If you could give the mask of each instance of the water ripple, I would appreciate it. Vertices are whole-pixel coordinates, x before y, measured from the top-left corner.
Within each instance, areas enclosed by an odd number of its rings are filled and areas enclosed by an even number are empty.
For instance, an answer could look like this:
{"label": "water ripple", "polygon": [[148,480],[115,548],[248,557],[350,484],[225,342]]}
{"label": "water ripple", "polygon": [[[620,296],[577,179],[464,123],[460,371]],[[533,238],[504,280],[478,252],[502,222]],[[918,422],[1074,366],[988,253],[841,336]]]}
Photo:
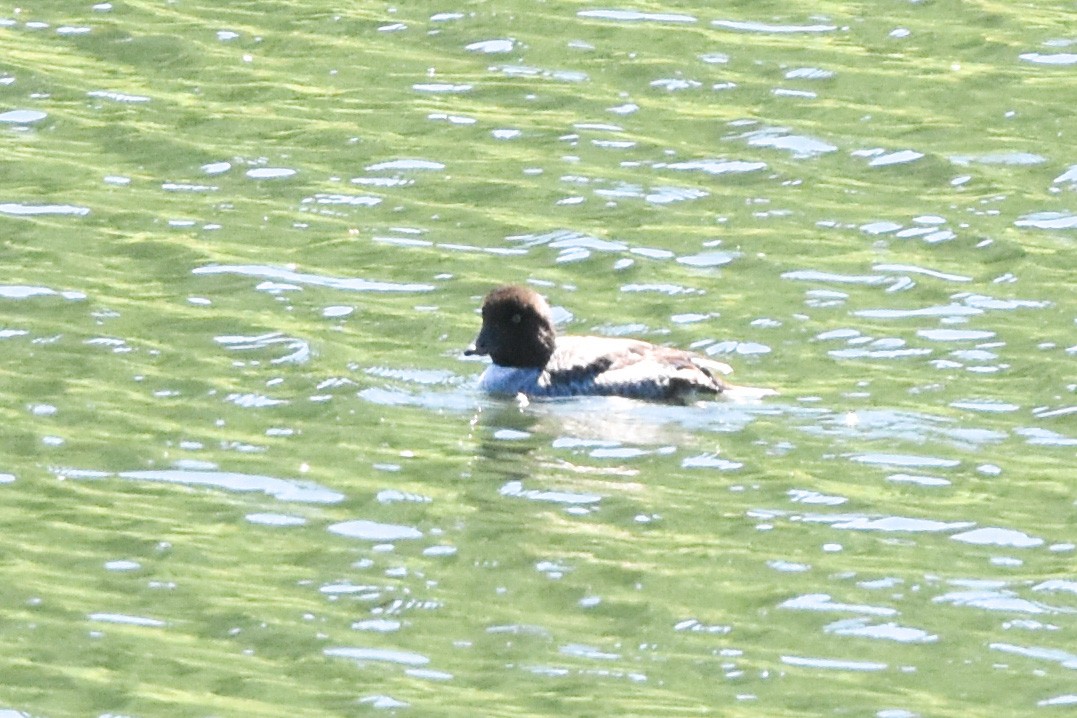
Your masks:
{"label": "water ripple", "polygon": [[68,300],[83,300],[87,298],[87,295],[81,292],[73,291],[58,291],[47,287],[23,285],[0,285],[0,298],[17,300],[26,299],[39,296],[59,296]]}
{"label": "water ripple", "polygon": [[875,624],[868,624],[866,620],[861,618],[853,618],[834,622],[824,627],[824,632],[834,635],[860,637],[889,640],[901,643],[933,643],[938,641],[938,636],[917,628],[901,626],[895,623]]}
{"label": "water ripple", "polygon": [[371,541],[388,542],[423,538],[422,532],[410,526],[380,523],[368,520],[352,520],[333,524],[328,527],[329,532],[347,537]]}
{"label": "water ripple", "polygon": [[419,653],[395,649],[356,647],[332,647],[324,650],[324,655],[331,657],[340,657],[349,659],[362,663],[374,661],[392,663],[410,666],[423,666],[431,662],[429,658]]}
{"label": "water ripple", "polygon": [[394,710],[404,708],[409,708],[411,704],[394,698],[392,696],[381,694],[372,694],[361,698],[356,702],[363,705],[369,705],[374,708],[380,710]]}
{"label": "water ripple", "polygon": [[903,272],[921,274],[948,281],[959,282],[970,282],[973,278],[966,276],[946,273],[913,265],[897,264],[878,264],[873,266],[873,271]]}
{"label": "water ripple", "polygon": [[287,336],[280,332],[274,332],[255,336],[237,335],[223,335],[214,337],[215,341],[230,350],[239,351],[262,349],[282,344],[292,352],[283,356],[272,359],[271,363],[275,364],[286,363],[306,363],[311,358],[311,350],[308,342],[304,340]]}
{"label": "water ripple", "polygon": [[139,481],[158,482],[218,488],[238,492],[249,492],[258,491],[283,501],[310,503],[338,503],[344,500],[344,495],[311,482],[286,480],[269,476],[228,472],[183,470],[147,470],[121,472],[116,475],[122,478]]}
{"label": "water ripple", "polygon": [[1077,229],[1077,214],[1058,212],[1037,212],[1022,217],[1014,222],[1014,226],[1049,230],[1068,229]]}
{"label": "water ripple", "polygon": [[1072,414],[1077,413],[1077,406],[1070,406],[1055,408],[1045,406],[1033,408],[1032,413],[1034,417],[1041,418],[1055,418]]}
{"label": "water ripple", "polygon": [[221,265],[211,264],[191,270],[193,274],[199,275],[222,274],[236,274],[332,288],[347,291],[376,292],[428,292],[436,289],[432,284],[404,284],[303,273],[288,269],[266,265]]}
{"label": "water ripple", "polygon": [[445,165],[439,162],[420,159],[397,159],[373,164],[366,167],[366,171],[403,170],[415,170],[438,171],[445,169]]}
{"label": "water ripple", "polygon": [[109,613],[93,613],[86,616],[90,621],[145,627],[163,627],[167,625],[165,621],[157,619],[146,617],[123,614]]}
{"label": "water ripple", "polygon": [[366,368],[366,373],[370,375],[393,379],[423,385],[441,385],[455,383],[457,376],[451,372],[443,370],[431,370],[385,367],[377,366]]}
{"label": "water ripple", "polygon": [[765,162],[757,161],[729,160],[721,159],[703,159],[670,163],[657,163],[652,166],[658,169],[665,168],[683,171],[701,171],[707,174],[714,175],[732,174],[753,172],[766,169],[767,165]]}
{"label": "water ripple", "polygon": [[522,65],[505,65],[498,67],[492,67],[490,71],[496,71],[510,77],[541,77],[576,83],[586,82],[589,78],[585,72],[562,70],[549,70],[537,67]]}
{"label": "water ripple", "polygon": [[119,103],[132,104],[149,103],[151,98],[147,96],[129,94],[116,91],[101,90],[87,92],[88,96],[100,99],[104,99]]}
{"label": "water ripple", "polygon": [[702,290],[682,286],[673,284],[625,284],[620,287],[620,291],[626,293],[649,292],[655,292],[672,296],[690,294],[703,294]]}
{"label": "water ripple", "polygon": [[290,178],[296,175],[298,171],[290,168],[276,167],[259,167],[248,170],[244,175],[250,179],[263,180],[273,180]]}
{"label": "water ripple", "polygon": [[907,474],[903,473],[896,473],[887,477],[887,481],[898,483],[907,483],[923,486],[934,487],[949,486],[953,483],[948,480],[939,477]]}
{"label": "water ripple", "polygon": [[955,591],[938,596],[932,599],[933,603],[951,604],[957,606],[965,606],[988,611],[1000,611],[1032,614],[1036,615],[1058,613],[1058,610],[1040,603],[1017,597],[1012,591],[996,590],[977,590]]}
{"label": "water ripple", "polygon": [[980,309],[1009,310],[1024,308],[1045,308],[1051,306],[1052,302],[1045,300],[999,299],[984,295],[962,292],[952,295],[952,299],[960,300],[968,306]]}
{"label": "water ripple", "polygon": [[885,607],[861,604],[851,604],[834,602],[829,594],[805,594],[785,601],[779,604],[779,608],[795,610],[826,611],[851,612],[868,615],[885,616],[892,616],[898,613],[896,609]]}
{"label": "water ripple", "polygon": [[981,330],[930,329],[921,329],[916,332],[918,336],[933,341],[945,342],[966,341],[978,341],[992,338],[997,335],[993,331]]}
{"label": "water ripple", "polygon": [[650,87],[660,88],[669,91],[675,91],[691,89],[696,89],[702,87],[702,83],[695,80],[680,78],[661,78],[650,82]]}
{"label": "water ripple", "polygon": [[1077,446],[1077,438],[1072,438],[1050,430],[1037,427],[1020,427],[1014,430],[1014,433],[1025,438],[1027,443],[1031,445],[1048,446]]}
{"label": "water ripple", "polygon": [[1052,182],[1052,184],[1057,184],[1068,183],[1077,187],[1077,165],[1072,165],[1062,174],[1055,178]]}
{"label": "water ripple", "polygon": [[62,215],[85,216],[90,214],[90,208],[63,204],[51,204],[39,205],[20,203],[0,203],[0,214],[19,216]]}
{"label": "water ripple", "polygon": [[13,110],[0,113],[0,123],[25,125],[40,121],[48,116],[45,112],[34,110]]}
{"label": "water ripple", "polygon": [[720,20],[711,21],[713,26],[736,31],[783,34],[808,33],[824,33],[836,31],[838,26],[821,24],[809,25],[781,25],[750,21]]}
{"label": "water ripple", "polygon": [[1077,54],[1073,53],[1064,53],[1044,54],[1034,52],[1020,54],[1019,59],[1026,62],[1043,65],[1072,65],[1077,64]]}
{"label": "water ripple", "polygon": [[988,413],[1006,413],[1016,411],[1022,408],[1018,405],[993,399],[966,399],[953,401],[949,404],[951,407]]}
{"label": "water ripple", "polygon": [[849,458],[853,461],[866,464],[903,467],[926,467],[953,468],[961,463],[957,460],[937,457],[914,455],[873,453],[850,455]]}
{"label": "water ripple", "polygon": [[711,251],[698,254],[678,257],[676,261],[681,264],[699,268],[716,267],[725,265],[730,263],[740,256],[740,252]]}
{"label": "water ripple", "polygon": [[624,251],[628,247],[623,243],[604,240],[584,233],[572,230],[561,229],[539,234],[514,235],[506,237],[506,241],[518,242],[527,247],[532,247],[544,245],[559,249],[583,249],[603,251]]}
{"label": "water ripple", "polygon": [[1032,658],[1057,662],[1066,668],[1077,669],[1077,655],[1060,649],[1040,647],[1027,647],[1004,643],[990,643],[991,649]]}
{"label": "water ripple", "polygon": [[293,516],[281,514],[261,512],[248,514],[244,517],[248,522],[258,525],[282,527],[295,526],[301,526],[307,523],[306,519],[298,516]]}
{"label": "water ripple", "polygon": [[743,467],[743,463],[731,460],[723,459],[714,454],[702,454],[683,459],[681,465],[684,468],[702,468],[715,469],[721,471],[732,471],[737,470]]}
{"label": "water ripple", "polygon": [[627,22],[663,22],[688,24],[697,22],[696,18],[689,15],[673,13],[652,13],[627,10],[605,9],[597,9],[595,10],[584,10],[577,12],[577,17],[602,19]]}
{"label": "water ripple", "polygon": [[813,157],[836,151],[837,147],[822,140],[812,137],[790,134],[787,128],[763,128],[742,134],[738,138],[747,139],[749,146],[770,148],[789,151],[798,159]]}
{"label": "water ripple", "polygon": [[883,167],[898,164],[905,164],[913,162],[924,157],[924,153],[913,150],[902,150],[893,152],[884,152],[873,157],[869,163],[869,167]]}
{"label": "water ripple", "polygon": [[486,54],[499,54],[512,52],[515,46],[513,39],[495,39],[475,42],[465,45],[465,50],[472,52],[476,52]]}
{"label": "water ripple", "polygon": [[311,197],[307,197],[301,200],[300,204],[339,205],[371,207],[380,204],[383,200],[378,197],[367,195],[337,194],[318,193]]}
{"label": "water ripple", "polygon": [[880,285],[889,283],[893,281],[891,277],[884,275],[851,275],[815,270],[793,270],[780,274],[781,278],[803,281],[822,282],[830,282],[846,284]]}
{"label": "water ripple", "polygon": [[535,501],[572,505],[593,504],[600,502],[602,497],[598,495],[564,491],[555,491],[532,489],[524,489],[521,481],[510,481],[500,488],[499,492],[501,496],[524,498]]}
{"label": "water ripple", "polygon": [[974,526],[974,522],[948,522],[933,520],[894,516],[875,519],[870,519],[863,517],[831,524],[833,528],[853,530],[892,532],[913,532],[917,533],[950,531]]}
{"label": "water ripple", "polygon": [[816,668],[827,670],[839,670],[863,672],[871,672],[884,670],[889,666],[884,663],[836,659],[782,655],[781,659],[782,663],[794,666]]}
{"label": "water ripple", "polygon": [[962,317],[979,315],[983,313],[982,309],[959,304],[949,304],[947,305],[939,305],[909,309],[886,308],[882,309],[866,309],[853,312],[854,316],[882,319],[924,317]]}
{"label": "water ripple", "polygon": [[424,92],[436,94],[457,94],[469,92],[474,87],[470,84],[432,83],[417,83],[412,85],[412,89],[420,92]]}
{"label": "water ripple", "polygon": [[425,391],[413,394],[405,391],[388,389],[380,387],[368,387],[358,392],[356,396],[371,403],[382,406],[414,406],[441,411],[448,411],[456,413],[468,412],[474,409],[474,396],[464,392],[450,392],[446,393]]}
{"label": "water ripple", "polygon": [[1019,548],[1027,548],[1039,546],[1045,543],[1043,539],[1031,536],[1019,531],[994,527],[984,527],[951,536],[952,539],[966,543],[978,545],[1001,546]]}

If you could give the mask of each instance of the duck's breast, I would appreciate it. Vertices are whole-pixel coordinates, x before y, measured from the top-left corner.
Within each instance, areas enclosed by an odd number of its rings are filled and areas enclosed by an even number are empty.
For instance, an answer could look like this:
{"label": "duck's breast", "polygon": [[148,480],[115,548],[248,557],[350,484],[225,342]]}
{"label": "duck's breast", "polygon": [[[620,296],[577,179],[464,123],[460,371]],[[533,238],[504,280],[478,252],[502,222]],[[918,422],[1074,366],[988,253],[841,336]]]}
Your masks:
{"label": "duck's breast", "polygon": [[541,369],[505,367],[492,363],[483,373],[480,378],[480,388],[487,393],[508,395],[513,396],[522,393],[526,395],[534,395],[538,389],[538,379],[542,373]]}

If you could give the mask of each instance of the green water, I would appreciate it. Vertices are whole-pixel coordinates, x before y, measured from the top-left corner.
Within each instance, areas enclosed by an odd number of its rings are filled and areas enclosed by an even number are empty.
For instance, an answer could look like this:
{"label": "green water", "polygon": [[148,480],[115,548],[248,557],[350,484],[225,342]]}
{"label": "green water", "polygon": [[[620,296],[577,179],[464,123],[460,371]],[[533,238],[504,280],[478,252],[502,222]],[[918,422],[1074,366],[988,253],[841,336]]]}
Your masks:
{"label": "green water", "polygon": [[[0,716],[619,716],[935,716],[1062,715],[1077,705],[1077,482],[1075,241],[1077,229],[1076,44],[1071,3],[670,4],[504,3],[142,2],[0,5]],[[763,404],[674,407],[591,399],[520,406],[479,396],[473,382],[484,366],[461,354],[477,330],[480,296],[499,281],[529,281],[546,294],[571,332],[629,335],[706,352],[734,365],[738,381],[781,391]]]}

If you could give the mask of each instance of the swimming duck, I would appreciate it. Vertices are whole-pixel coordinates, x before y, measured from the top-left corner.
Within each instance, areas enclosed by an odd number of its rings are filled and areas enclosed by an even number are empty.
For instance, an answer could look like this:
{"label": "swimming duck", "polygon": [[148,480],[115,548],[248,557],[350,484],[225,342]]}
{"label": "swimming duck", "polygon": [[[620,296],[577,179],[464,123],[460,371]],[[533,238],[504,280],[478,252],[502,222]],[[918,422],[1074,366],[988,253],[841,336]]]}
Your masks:
{"label": "swimming duck", "polygon": [[549,305],[536,291],[521,285],[503,285],[487,293],[482,306],[482,327],[474,343],[465,351],[465,355],[489,355],[493,362],[480,377],[480,388],[492,394],[533,397],[560,397],[582,395],[618,396],[627,398],[687,403],[720,395],[741,399],[758,398],[776,393],[771,390],[737,386],[727,383],[720,375],[732,372],[729,366],[694,352],[657,345],[638,339],[592,336],[557,335]]}

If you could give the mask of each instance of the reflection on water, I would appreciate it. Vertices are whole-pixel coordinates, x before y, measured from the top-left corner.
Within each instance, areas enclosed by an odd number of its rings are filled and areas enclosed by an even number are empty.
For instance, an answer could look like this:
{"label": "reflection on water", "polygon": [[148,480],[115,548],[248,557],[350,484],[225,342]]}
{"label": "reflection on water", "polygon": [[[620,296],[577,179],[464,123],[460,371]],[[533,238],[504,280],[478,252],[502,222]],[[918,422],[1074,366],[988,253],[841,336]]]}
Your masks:
{"label": "reflection on water", "polygon": [[313,285],[348,291],[375,292],[424,292],[433,290],[434,286],[427,284],[402,284],[349,277],[331,277],[297,272],[287,268],[251,265],[208,265],[194,269],[193,273],[197,275],[234,274],[282,281],[299,285]]}
{"label": "reflection on water", "polygon": [[[159,482],[198,486],[208,486],[230,491],[259,491],[280,500],[307,503],[336,503],[344,500],[344,495],[310,482],[294,481],[265,476],[239,474],[231,472],[203,471],[184,469],[175,470],[129,471],[117,473],[119,477],[136,481]],[[54,471],[63,478],[89,478],[100,479],[110,476],[105,472],[92,471],[63,468]]]}

